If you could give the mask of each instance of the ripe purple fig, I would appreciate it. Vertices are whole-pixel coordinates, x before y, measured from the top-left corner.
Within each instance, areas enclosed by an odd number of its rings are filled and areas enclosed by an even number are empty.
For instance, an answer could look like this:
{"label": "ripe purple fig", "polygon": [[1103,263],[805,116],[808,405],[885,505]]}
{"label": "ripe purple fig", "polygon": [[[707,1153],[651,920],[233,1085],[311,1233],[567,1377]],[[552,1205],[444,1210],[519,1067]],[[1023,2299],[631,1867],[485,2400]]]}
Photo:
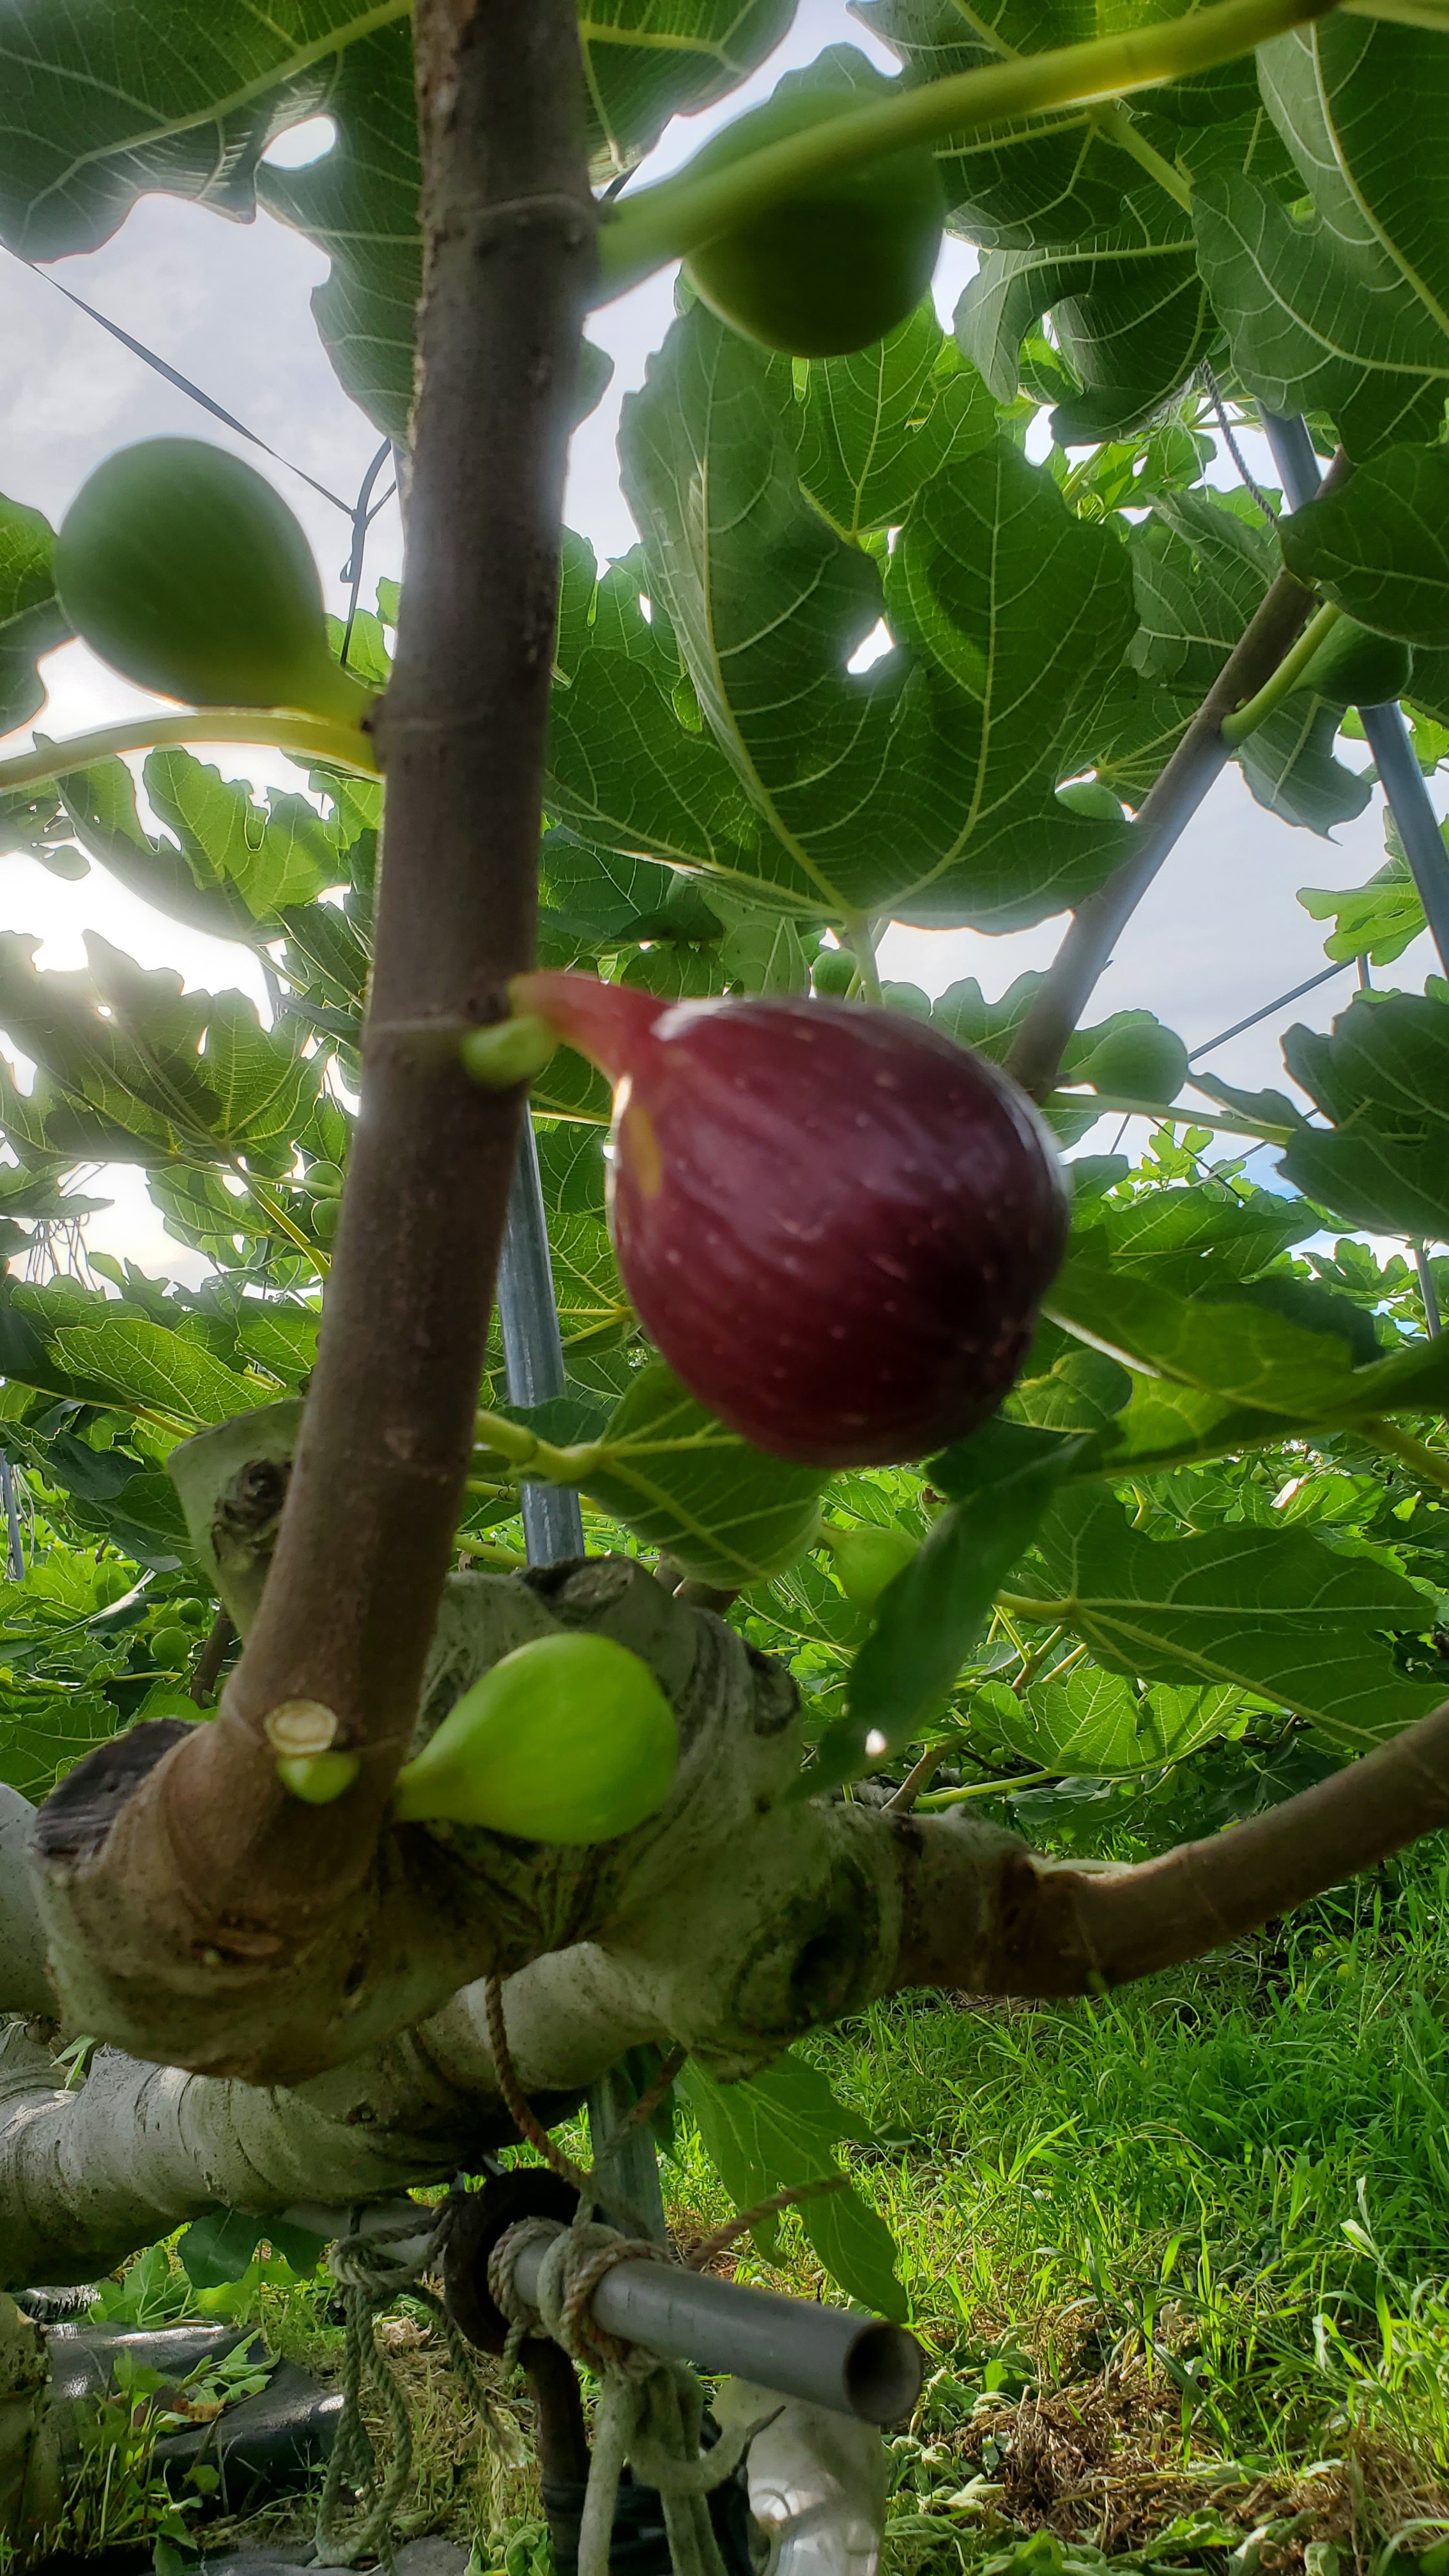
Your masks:
{"label": "ripe purple fig", "polygon": [[1068,1205],[1052,1142],[1029,1101],[1001,1072],[936,1029],[902,1014],[849,1003],[758,998],[677,1003],[573,973],[542,972],[515,979],[513,1008],[539,1017],[616,1083],[610,1221],[623,1280],[645,1328],[695,1398],[762,1450],[829,1469],[910,1461],[969,1433],[995,1409],[1013,1382],[1065,1244]]}

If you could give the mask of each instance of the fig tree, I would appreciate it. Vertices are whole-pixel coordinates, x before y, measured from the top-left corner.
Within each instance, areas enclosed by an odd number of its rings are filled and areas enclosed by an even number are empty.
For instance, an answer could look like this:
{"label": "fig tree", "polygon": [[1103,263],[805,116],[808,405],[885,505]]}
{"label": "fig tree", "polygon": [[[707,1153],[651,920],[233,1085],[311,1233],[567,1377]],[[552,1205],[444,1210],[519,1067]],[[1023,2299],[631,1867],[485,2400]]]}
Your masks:
{"label": "fig tree", "polygon": [[514,1007],[540,1015],[616,1081],[610,1220],[624,1283],[646,1329],[695,1398],[762,1450],[828,1469],[912,1460],[973,1430],[1007,1393],[1031,1337],[1038,1303],[1062,1256],[1068,1212],[1054,1148],[1031,1103],[1001,1072],[933,1027],[900,1013],[820,999],[748,998],[675,1004],[578,974],[543,972],[514,980]]}
{"label": "fig tree", "polygon": [[502,1658],[465,1695],[396,1780],[392,1812],[398,1821],[437,1820],[480,1826],[537,1842],[576,1845],[610,1840],[633,1829],[661,1804],[671,1785],[678,1758],[677,1724],[668,1700],[644,1661],[616,1641],[585,1632],[563,1632],[531,1641]]}
{"label": "fig tree", "polygon": [[[694,251],[685,262],[685,274],[705,303],[730,325],[769,348],[806,358],[847,354],[869,347],[907,318],[930,287],[940,248],[945,207],[934,155],[928,147],[915,146],[805,184]],[[782,89],[712,138],[688,165],[688,176],[703,176],[889,93],[894,83]]]}
{"label": "fig tree", "polygon": [[1073,1070],[1072,1080],[1087,1083],[1100,1092],[1160,1105],[1172,1104],[1184,1086],[1189,1068],[1187,1051],[1178,1035],[1155,1021],[1144,1021],[1110,1030],[1086,1059]]}
{"label": "fig tree", "polygon": [[341,669],[329,650],[318,573],[303,529],[272,486],[241,460],[204,442],[166,436],[141,442],[108,457],[85,482],[62,522],[55,549],[55,580],[66,614],[87,644],[119,673],[147,689],[195,705],[296,709],[356,728],[369,705],[369,693]]}
{"label": "fig tree", "polygon": [[1303,673],[1301,685],[1313,688],[1328,700],[1348,706],[1376,705],[1403,697],[1411,683],[1414,657],[1412,647],[1402,640],[1373,632],[1345,616],[1334,625]]}

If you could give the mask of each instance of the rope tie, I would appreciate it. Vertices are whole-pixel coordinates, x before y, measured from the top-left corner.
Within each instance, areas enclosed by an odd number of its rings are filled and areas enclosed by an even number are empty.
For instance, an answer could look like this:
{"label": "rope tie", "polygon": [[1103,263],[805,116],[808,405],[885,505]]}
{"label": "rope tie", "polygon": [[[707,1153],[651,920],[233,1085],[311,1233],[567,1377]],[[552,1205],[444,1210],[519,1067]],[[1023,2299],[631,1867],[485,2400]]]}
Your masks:
{"label": "rope tie", "polygon": [[[454,2203],[449,2197],[426,2234],[422,2232],[431,2213],[423,2209],[363,2235],[354,2211],[351,2231],[334,2244],[327,2258],[344,2309],[345,2347],[341,2413],[317,2512],[315,2563],[320,2567],[351,2568],[361,2555],[377,2553],[393,2569],[392,2521],[410,2479],[413,2453],[412,2423],[406,2397],[376,2335],[376,2318],[403,2292],[426,2310],[442,2330],[451,2364],[477,2408],[487,2442],[505,2459],[517,2457],[516,2430],[477,2371],[465,2341],[440,2300],[422,2284],[421,2275],[436,2266],[452,2220]],[[389,2459],[382,2479],[361,2412],[365,2381],[377,2391],[389,2424]],[[364,2509],[362,2522],[349,2533],[342,2530],[345,2488],[361,2493]]]}
{"label": "rope tie", "polygon": [[[770,2413],[700,2452],[704,2394],[689,2367],[608,2333],[590,2312],[607,2271],[623,2261],[675,2262],[668,2246],[600,2223],[594,2211],[617,2197],[601,2174],[664,2097],[686,2055],[676,2047],[585,2174],[541,2127],[526,2099],[508,2048],[500,1979],[485,1985],[487,2023],[500,2090],[520,2132],[580,2195],[573,2225],[536,2217],[517,2222],[496,2245],[488,2269],[488,2290],[510,2325],[505,2354],[514,2363],[524,2338],[547,2335],[602,2384],[579,2544],[579,2576],[607,2576],[619,2480],[626,2465],[660,2494],[676,2576],[725,2576],[707,2508],[709,2493],[727,2480]],[[318,2509],[315,2564],[345,2569],[374,2552],[393,2570],[391,2523],[410,2478],[413,2446],[408,2403],[376,2334],[376,2317],[401,2294],[423,2307],[441,2328],[451,2364],[477,2409],[489,2447],[512,2464],[519,2456],[517,2426],[479,2375],[469,2348],[445,2306],[420,2278],[437,2265],[458,2201],[452,2194],[435,2213],[421,2207],[363,2235],[360,2209],[327,2257],[343,2305],[345,2334],[342,2410]],[[822,2192],[844,2188],[846,2176],[837,2174],[788,2187],[740,2215],[693,2251],[686,2268],[701,2268],[762,2218]],[[387,2470],[381,2478],[361,2413],[365,2382],[379,2394],[391,2433]],[[522,2252],[539,2242],[545,2247],[533,2303],[524,2299],[515,2277]],[[349,2534],[342,2531],[344,2488],[362,2498],[363,2519]]]}
{"label": "rope tie", "polygon": [[[504,2234],[489,2259],[488,2286],[495,2303],[509,2322],[509,2357],[526,2336],[547,2335],[601,2380],[579,2545],[578,2576],[607,2576],[618,2486],[627,2463],[642,2482],[660,2493],[675,2576],[725,2576],[708,2511],[708,2494],[731,2475],[759,2426],[753,2423],[723,2437],[709,2453],[699,2451],[705,2398],[689,2368],[607,2333],[588,2312],[600,2282],[618,2262],[639,2260],[671,2262],[668,2250],[650,2239],[631,2239],[593,2219],[587,2195],[572,2226],[542,2218],[522,2219]],[[522,2253],[539,2243],[545,2248],[532,2300],[524,2297],[516,2276]]]}

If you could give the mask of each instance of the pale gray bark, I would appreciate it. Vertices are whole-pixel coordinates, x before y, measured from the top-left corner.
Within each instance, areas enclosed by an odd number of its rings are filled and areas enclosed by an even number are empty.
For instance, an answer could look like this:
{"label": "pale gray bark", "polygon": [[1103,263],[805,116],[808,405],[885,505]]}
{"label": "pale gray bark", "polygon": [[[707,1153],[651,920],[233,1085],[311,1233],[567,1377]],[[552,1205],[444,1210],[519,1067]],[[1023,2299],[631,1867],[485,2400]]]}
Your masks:
{"label": "pale gray bark", "polygon": [[55,2009],[46,1969],[46,1945],[26,1849],[34,1809],[16,1790],[0,1783],[0,2011],[47,2015]]}

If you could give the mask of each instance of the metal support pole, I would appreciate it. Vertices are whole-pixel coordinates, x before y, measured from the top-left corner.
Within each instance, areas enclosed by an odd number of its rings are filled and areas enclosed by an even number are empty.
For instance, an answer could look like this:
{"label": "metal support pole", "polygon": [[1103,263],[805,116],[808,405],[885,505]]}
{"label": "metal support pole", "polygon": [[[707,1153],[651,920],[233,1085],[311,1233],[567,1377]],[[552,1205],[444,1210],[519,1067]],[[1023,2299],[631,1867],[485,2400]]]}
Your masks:
{"label": "metal support pole", "polygon": [[[1358,710],[1444,972],[1449,975],[1449,857],[1401,709],[1395,701]],[[1313,444],[1304,419],[1262,412],[1262,421],[1290,508],[1297,509],[1315,497],[1321,478]]]}
{"label": "metal support pole", "polygon": [[[874,2424],[896,2424],[911,2413],[923,2382],[925,2355],[910,2331],[867,2314],[777,2294],[641,2257],[620,2262],[607,2272],[587,2301],[587,2315],[605,2331],[711,2374],[729,2373],[768,2389]],[[349,2235],[367,2239],[416,2216],[418,2233],[404,2241],[389,2237],[389,2254],[403,2266],[419,2262],[431,2241],[437,2211],[404,2197],[357,2210],[301,2201],[283,2212],[288,2223],[328,2240]],[[521,2250],[514,2277],[525,2300],[534,2301],[546,2246],[541,2240]]]}
{"label": "metal support pole", "polygon": [[[524,1114],[496,1288],[509,1399],[518,1404],[537,1404],[564,1391],[565,1375],[536,1145],[530,1116]],[[579,1496],[567,1488],[525,1483],[521,1491],[525,1546],[530,1565],[544,1565],[585,1553]],[[647,2130],[630,2133],[607,2169],[628,2226],[663,2240],[666,2231],[656,2154]],[[618,2068],[610,2070],[588,2091],[591,2144],[596,2156],[620,2125],[635,2098],[626,2078]]]}
{"label": "metal support pole", "polygon": [[1262,411],[1260,416],[1290,510],[1297,509],[1316,496],[1321,479],[1320,467],[1307,424],[1301,416],[1284,416]]}
{"label": "metal support pole", "polygon": [[1384,789],[1444,972],[1449,975],[1449,857],[1400,706],[1394,702],[1359,708],[1363,730],[1374,756]]}
{"label": "metal support pole", "polygon": [[9,1581],[18,1582],[24,1579],[26,1569],[13,1466],[8,1456],[0,1451],[0,1501],[3,1505],[6,1528],[7,1570]]}
{"label": "metal support pole", "polygon": [[[790,2299],[670,2264],[641,2259],[620,2261],[606,2273],[589,2301],[589,2314],[605,2331],[664,2355],[684,2359],[706,2373],[730,2373],[771,2390],[871,2423],[888,2426],[909,2415],[919,2394],[925,2362],[921,2347],[907,2330],[861,2314],[806,2300]],[[515,2277],[524,2299],[533,2299],[546,2248],[539,2242],[520,2252]]]}
{"label": "metal support pole", "polygon": [[[509,1399],[516,1404],[535,1405],[564,1392],[565,1375],[537,1154],[531,1118],[524,1113],[496,1288]],[[530,1564],[547,1564],[584,1554],[582,1515],[577,1493],[562,1487],[524,1483],[521,1493],[526,1552]]]}

